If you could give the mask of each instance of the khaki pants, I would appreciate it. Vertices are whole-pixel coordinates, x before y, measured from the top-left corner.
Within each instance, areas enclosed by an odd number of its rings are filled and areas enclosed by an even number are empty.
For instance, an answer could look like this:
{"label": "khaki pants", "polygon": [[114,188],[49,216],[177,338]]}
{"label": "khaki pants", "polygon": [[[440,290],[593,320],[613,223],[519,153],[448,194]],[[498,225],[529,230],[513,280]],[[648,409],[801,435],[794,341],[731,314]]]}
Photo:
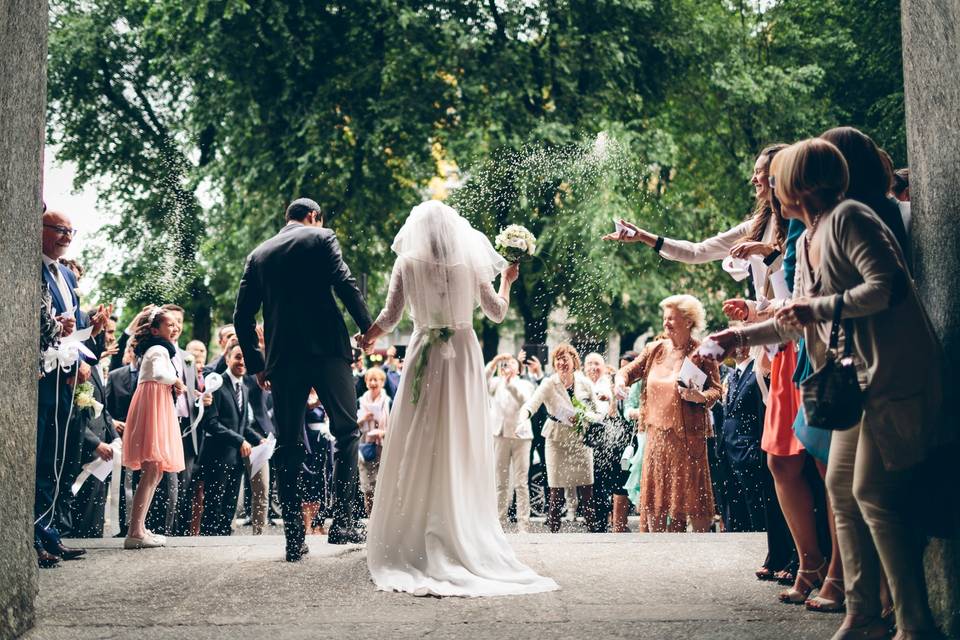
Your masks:
{"label": "khaki pants", "polygon": [[[266,522],[270,490],[269,464],[265,464],[258,473],[250,478],[251,498],[250,515],[253,535],[262,535]],[[248,456],[245,460],[246,472],[249,476],[251,469]]]}
{"label": "khaki pants", "polygon": [[830,449],[826,483],[834,511],[838,540],[844,571],[847,612],[873,618],[881,614],[881,606],[879,596],[882,564],[889,583],[895,607],[897,624],[900,629],[915,632],[934,629],[927,601],[922,560],[922,546],[910,514],[911,471],[889,471],[884,468],[880,453],[869,433],[858,426],[850,430],[834,432]]}
{"label": "khaki pants", "polygon": [[500,522],[506,522],[509,505],[514,489],[516,493],[516,510],[518,523],[529,523],[530,511],[530,503],[528,479],[532,441],[513,438],[494,437],[494,445],[499,514]]}

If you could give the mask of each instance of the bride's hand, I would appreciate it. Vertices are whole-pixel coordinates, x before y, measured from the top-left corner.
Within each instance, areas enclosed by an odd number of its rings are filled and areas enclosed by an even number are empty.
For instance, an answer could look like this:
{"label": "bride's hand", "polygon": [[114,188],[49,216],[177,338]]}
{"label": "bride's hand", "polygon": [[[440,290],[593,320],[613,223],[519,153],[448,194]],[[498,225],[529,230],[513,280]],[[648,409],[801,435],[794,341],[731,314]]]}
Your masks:
{"label": "bride's hand", "polygon": [[511,263],[507,268],[502,271],[501,275],[505,282],[512,285],[512,283],[516,281],[519,275],[519,263]]}

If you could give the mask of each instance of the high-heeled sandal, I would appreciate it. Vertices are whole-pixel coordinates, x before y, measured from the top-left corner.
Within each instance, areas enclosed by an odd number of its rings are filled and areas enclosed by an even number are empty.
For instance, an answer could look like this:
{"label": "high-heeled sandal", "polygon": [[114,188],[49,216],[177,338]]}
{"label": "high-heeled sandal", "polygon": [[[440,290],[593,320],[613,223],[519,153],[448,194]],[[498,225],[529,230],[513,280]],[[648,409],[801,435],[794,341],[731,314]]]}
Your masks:
{"label": "high-heeled sandal", "polygon": [[828,564],[827,559],[824,559],[820,566],[814,570],[809,570],[799,569],[797,572],[797,582],[800,583],[803,590],[797,589],[796,584],[789,589],[784,591],[779,594],[779,600],[783,603],[799,605],[804,604],[811,592],[822,584]]}
{"label": "high-heeled sandal", "polygon": [[[806,610],[824,613],[836,613],[845,611],[845,597],[843,587],[843,579],[827,576],[823,581],[820,591],[816,597],[807,599],[805,604]],[[821,595],[824,587],[831,582],[839,586],[841,595],[839,599],[836,600],[825,598]]]}

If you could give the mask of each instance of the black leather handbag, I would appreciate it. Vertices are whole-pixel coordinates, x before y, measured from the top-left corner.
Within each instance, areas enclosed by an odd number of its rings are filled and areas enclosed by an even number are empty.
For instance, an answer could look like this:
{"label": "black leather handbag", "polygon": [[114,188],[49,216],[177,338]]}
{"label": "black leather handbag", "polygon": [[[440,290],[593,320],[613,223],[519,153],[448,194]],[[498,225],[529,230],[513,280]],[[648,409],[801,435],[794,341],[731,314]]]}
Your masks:
{"label": "black leather handbag", "polygon": [[843,300],[840,295],[835,309],[826,360],[822,367],[801,381],[801,392],[803,407],[809,426],[829,430],[847,430],[859,424],[863,413],[863,392],[860,387],[856,367],[852,359],[853,339],[853,324],[851,320],[844,321],[845,344],[842,354],[839,353],[839,337]]}

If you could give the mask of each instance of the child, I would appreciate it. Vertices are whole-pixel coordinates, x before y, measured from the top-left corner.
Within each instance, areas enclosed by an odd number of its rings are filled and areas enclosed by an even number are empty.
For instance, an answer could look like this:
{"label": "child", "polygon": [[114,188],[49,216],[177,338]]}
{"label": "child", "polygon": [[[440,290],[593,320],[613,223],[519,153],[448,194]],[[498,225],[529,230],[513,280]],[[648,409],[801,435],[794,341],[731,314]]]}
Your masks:
{"label": "child", "polygon": [[150,548],[164,546],[165,538],[150,532],[145,525],[146,514],[164,472],[180,472],[185,468],[182,441],[174,404],[174,393],[181,394],[186,389],[176,372],[172,360],[176,353],[172,339],[179,329],[174,316],[155,305],[148,305],[138,315],[133,324],[134,330],[130,344],[139,363],[139,381],[132,399],[126,423],[122,451],[123,465],[129,469],[142,471],[134,496],[131,519],[123,549]]}
{"label": "child", "polygon": [[360,484],[364,499],[367,516],[371,513],[383,441],[389,419],[390,400],[383,388],[386,381],[386,375],[382,368],[375,367],[367,370],[364,377],[367,390],[359,399],[358,422],[361,431],[360,452]]}

